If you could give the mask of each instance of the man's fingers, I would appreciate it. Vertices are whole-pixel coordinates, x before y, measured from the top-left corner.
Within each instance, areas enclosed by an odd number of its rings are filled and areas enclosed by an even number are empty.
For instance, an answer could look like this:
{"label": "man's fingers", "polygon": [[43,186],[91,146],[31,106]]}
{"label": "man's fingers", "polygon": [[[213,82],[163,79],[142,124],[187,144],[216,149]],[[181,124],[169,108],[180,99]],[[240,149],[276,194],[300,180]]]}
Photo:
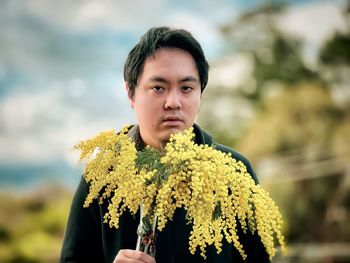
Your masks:
{"label": "man's fingers", "polygon": [[155,263],[155,259],[149,255],[143,252],[134,250],[126,249],[122,250],[120,250],[114,262],[116,263],[119,262],[134,262],[151,263]]}
{"label": "man's fingers", "polygon": [[125,249],[127,250],[122,250],[126,252],[125,253],[124,255],[130,258],[138,260],[142,262],[149,263],[155,263],[155,259],[151,256],[146,253],[145,253],[141,251],[131,250]]}

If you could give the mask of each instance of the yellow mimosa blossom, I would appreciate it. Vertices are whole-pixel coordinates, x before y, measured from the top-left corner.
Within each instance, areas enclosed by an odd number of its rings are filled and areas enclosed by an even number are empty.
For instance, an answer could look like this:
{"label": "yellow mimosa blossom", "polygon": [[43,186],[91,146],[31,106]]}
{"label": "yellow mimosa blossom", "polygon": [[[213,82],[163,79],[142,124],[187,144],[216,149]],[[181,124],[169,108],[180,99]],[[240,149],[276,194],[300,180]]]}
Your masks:
{"label": "yellow mimosa blossom", "polygon": [[245,232],[257,232],[271,259],[275,254],[275,239],[284,249],[284,239],[282,233],[282,217],[275,203],[263,189],[254,182],[243,163],[232,158],[230,154],[224,153],[206,145],[196,145],[193,140],[193,128],[171,136],[170,140],[162,151],[157,150],[146,147],[143,155],[138,153],[133,142],[127,135],[127,126],[118,135],[113,131],[103,133],[91,139],[76,145],[77,149],[81,150],[81,159],[89,158],[88,162],[84,171],[84,177],[90,187],[84,206],[88,206],[95,198],[102,202],[107,198],[111,199],[104,219],[113,227],[119,228],[119,218],[127,208],[134,215],[142,203],[144,212],[152,218],[157,217],[157,227],[160,232],[172,218],[177,208],[184,208],[187,212],[187,219],[194,225],[189,238],[189,250],[193,255],[198,247],[204,259],[207,245],[214,245],[220,254],[222,243],[224,238],[236,248],[245,260],[246,255],[238,236],[238,225]]}

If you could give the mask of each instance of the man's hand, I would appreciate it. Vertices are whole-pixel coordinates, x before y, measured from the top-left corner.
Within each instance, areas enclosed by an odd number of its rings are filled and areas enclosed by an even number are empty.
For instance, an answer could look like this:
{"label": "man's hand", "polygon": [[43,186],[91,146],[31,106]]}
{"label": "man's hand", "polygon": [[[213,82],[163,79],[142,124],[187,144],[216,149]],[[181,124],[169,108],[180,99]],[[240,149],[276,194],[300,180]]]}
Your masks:
{"label": "man's hand", "polygon": [[134,250],[124,249],[122,250],[120,250],[117,255],[113,262],[114,263],[154,263],[156,262],[154,258],[147,254],[143,252]]}

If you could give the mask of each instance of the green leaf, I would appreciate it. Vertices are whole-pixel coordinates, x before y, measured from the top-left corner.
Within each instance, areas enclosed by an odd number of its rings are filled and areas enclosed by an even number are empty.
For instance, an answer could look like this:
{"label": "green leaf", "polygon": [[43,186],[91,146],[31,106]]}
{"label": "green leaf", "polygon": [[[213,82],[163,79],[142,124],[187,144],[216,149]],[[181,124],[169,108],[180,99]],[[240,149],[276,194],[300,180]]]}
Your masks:
{"label": "green leaf", "polygon": [[213,221],[217,219],[221,216],[221,204],[219,201],[216,205],[212,214],[212,219]]}

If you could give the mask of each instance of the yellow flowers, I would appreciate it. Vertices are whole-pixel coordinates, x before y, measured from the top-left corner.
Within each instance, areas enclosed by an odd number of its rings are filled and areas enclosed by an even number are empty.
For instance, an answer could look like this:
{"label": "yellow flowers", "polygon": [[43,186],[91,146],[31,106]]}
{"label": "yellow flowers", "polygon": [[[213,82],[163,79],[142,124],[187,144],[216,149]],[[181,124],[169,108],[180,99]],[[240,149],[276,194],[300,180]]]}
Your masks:
{"label": "yellow flowers", "polygon": [[110,198],[110,203],[105,218],[105,222],[109,222],[110,226],[119,227],[119,218],[127,208],[134,215],[142,202],[144,213],[152,218],[156,215],[158,219],[157,227],[160,232],[172,218],[176,208],[184,208],[187,212],[187,218],[193,225],[189,241],[189,250],[193,255],[198,247],[205,259],[205,250],[208,245],[214,245],[220,254],[223,238],[232,243],[245,259],[246,254],[238,238],[238,224],[245,231],[257,232],[271,259],[275,254],[275,239],[284,248],[284,240],[281,232],[282,218],[275,203],[263,189],[254,182],[243,163],[234,159],[229,155],[206,145],[198,145],[194,143],[192,128],[172,136],[162,152],[147,147],[141,152],[137,153],[134,144],[126,133],[128,129],[124,128],[118,135],[114,131],[103,133],[94,138],[78,144],[76,148],[81,150],[81,159],[91,157],[93,153],[97,152],[95,156],[89,160],[84,171],[85,180],[90,184],[90,190],[83,206],[87,206],[97,197],[101,203],[106,198]]}

